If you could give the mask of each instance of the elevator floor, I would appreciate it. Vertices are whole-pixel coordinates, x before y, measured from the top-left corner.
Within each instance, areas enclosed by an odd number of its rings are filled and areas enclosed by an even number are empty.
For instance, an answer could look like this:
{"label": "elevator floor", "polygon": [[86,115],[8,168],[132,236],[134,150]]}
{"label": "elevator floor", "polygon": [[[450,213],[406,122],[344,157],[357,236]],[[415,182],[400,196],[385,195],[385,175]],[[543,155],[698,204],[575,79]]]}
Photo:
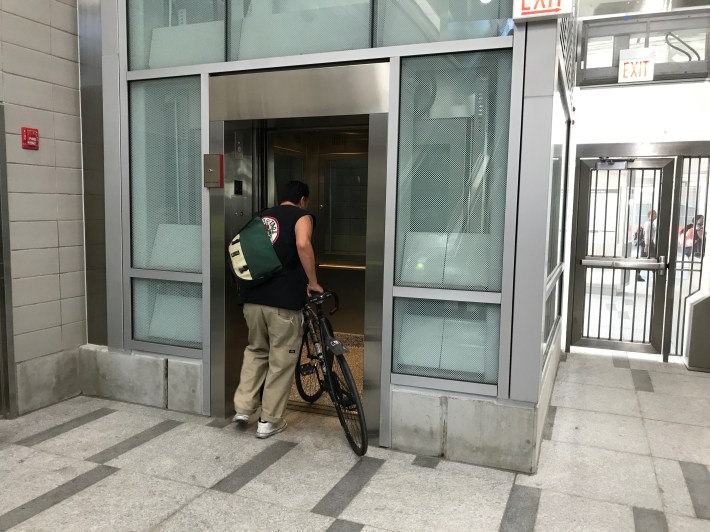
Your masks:
{"label": "elevator floor", "polygon": [[[364,369],[364,335],[335,332],[335,336],[339,340],[347,347],[348,352],[345,356],[349,366],[352,372],[361,397],[363,396]],[[311,405],[300,397],[294,383],[291,389],[291,393],[289,399],[290,406],[297,407],[307,407]],[[314,404],[316,407],[332,409],[332,403],[327,395],[323,394]]]}

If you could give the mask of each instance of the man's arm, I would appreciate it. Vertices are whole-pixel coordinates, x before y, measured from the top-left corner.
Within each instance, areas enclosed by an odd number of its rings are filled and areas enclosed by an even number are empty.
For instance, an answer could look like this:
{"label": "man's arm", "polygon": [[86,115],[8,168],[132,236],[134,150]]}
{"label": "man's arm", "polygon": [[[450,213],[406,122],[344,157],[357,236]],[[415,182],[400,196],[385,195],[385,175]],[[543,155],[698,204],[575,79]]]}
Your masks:
{"label": "man's arm", "polygon": [[307,293],[309,296],[314,292],[324,292],[323,288],[318,283],[316,275],[315,257],[311,242],[313,227],[312,217],[308,215],[300,218],[297,222],[295,228],[296,240],[296,244],[299,257],[308,279]]}

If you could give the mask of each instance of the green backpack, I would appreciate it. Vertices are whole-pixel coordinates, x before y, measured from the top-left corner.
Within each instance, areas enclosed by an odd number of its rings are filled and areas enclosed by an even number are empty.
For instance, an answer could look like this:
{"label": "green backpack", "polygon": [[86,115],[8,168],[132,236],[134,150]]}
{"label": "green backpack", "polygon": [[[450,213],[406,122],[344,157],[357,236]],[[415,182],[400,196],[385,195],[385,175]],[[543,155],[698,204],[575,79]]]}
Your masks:
{"label": "green backpack", "polygon": [[246,224],[232,240],[228,246],[228,259],[232,272],[240,284],[248,287],[260,284],[281,273],[283,266],[274,249],[268,232],[260,216],[256,216]]}

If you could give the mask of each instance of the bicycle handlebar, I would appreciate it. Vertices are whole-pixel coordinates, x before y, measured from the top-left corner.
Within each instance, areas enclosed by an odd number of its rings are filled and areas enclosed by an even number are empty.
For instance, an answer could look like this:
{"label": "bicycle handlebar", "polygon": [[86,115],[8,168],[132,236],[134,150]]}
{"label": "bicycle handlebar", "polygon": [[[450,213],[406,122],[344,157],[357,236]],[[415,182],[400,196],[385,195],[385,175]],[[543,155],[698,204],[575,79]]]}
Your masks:
{"label": "bicycle handlebar", "polygon": [[339,307],[339,300],[338,296],[335,292],[327,291],[320,293],[316,292],[312,292],[313,295],[308,298],[309,302],[314,304],[319,307],[324,304],[327,299],[333,298],[334,302],[333,308],[329,311],[330,315],[334,315],[338,311]]}

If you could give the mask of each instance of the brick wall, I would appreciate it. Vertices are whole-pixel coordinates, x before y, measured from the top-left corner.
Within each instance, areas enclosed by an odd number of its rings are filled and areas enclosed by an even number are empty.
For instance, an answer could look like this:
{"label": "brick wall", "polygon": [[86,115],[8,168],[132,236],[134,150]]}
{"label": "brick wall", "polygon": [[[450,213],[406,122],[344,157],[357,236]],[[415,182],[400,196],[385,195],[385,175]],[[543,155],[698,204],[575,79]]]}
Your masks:
{"label": "brick wall", "polygon": [[[78,393],[77,372],[78,347],[86,342],[86,321],[79,84],[76,0],[2,0],[0,12],[0,98],[5,106],[7,167],[12,283],[14,353],[17,366],[18,405],[20,412],[32,410]],[[38,127],[40,135],[40,151],[21,150],[20,130],[21,126]]]}

